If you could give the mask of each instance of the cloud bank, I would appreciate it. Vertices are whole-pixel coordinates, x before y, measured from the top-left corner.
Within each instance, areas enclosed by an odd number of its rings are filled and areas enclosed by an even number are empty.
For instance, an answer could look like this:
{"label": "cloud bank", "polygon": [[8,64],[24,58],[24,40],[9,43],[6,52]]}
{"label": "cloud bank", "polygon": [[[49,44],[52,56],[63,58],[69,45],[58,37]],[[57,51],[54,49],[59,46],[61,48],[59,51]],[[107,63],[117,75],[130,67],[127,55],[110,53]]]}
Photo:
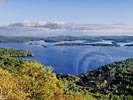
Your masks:
{"label": "cloud bank", "polygon": [[1,26],[0,29],[0,35],[17,36],[54,36],[63,35],[80,36],[90,36],[88,35],[95,36],[107,36],[114,35],[112,36],[128,35],[133,36],[133,26],[125,24],[80,24],[70,23],[66,23],[62,21],[50,22],[43,21],[39,21],[37,22],[23,22],[15,23],[5,26]]}

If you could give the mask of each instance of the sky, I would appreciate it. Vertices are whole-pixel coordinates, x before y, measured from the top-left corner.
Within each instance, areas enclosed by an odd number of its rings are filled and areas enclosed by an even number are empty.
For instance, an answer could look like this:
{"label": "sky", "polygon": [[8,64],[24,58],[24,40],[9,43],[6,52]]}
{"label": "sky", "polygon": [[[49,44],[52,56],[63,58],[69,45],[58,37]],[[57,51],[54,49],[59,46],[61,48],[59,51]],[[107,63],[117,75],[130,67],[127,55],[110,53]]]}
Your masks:
{"label": "sky", "polygon": [[0,35],[27,35],[27,34],[36,36],[40,35],[133,35],[133,0],[0,0]]}

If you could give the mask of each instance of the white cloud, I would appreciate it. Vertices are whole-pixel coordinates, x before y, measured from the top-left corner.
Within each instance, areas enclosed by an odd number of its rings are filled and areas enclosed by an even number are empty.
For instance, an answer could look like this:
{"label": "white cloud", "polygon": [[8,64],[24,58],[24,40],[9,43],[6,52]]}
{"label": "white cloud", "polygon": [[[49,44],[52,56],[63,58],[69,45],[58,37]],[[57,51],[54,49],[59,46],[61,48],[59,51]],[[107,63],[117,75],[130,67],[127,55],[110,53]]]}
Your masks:
{"label": "white cloud", "polygon": [[47,22],[43,21],[34,22],[24,21],[25,22],[21,22],[8,25],[11,26],[21,27],[23,26],[28,27],[33,27],[38,26],[39,27],[43,26],[47,24]]}
{"label": "white cloud", "polygon": [[0,27],[0,35],[12,35],[34,36],[46,36],[63,35],[72,35],[76,36],[83,35],[132,35],[133,37],[133,26],[128,25],[124,24],[78,24],[66,23],[62,21],[48,22],[44,21],[32,22],[25,21],[25,22],[16,23],[8,25],[9,26],[4,26]]}

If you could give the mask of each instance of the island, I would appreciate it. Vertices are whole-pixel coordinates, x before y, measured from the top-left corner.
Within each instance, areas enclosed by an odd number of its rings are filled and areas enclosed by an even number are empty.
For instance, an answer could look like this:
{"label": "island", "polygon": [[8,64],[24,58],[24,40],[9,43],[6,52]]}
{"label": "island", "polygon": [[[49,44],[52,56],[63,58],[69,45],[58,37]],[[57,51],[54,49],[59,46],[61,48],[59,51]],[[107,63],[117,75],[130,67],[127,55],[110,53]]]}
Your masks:
{"label": "island", "polygon": [[46,45],[42,45],[43,48],[48,48],[48,46]]}
{"label": "island", "polygon": [[124,46],[133,46],[133,44],[127,44]]}
{"label": "island", "polygon": [[[17,37],[13,36],[15,37],[7,36],[9,37],[5,36],[7,37],[3,36],[0,36],[0,42],[8,42],[13,43],[11,42],[24,43],[28,43],[30,45],[39,45],[41,44],[42,46],[42,47],[46,48],[50,45],[51,46],[76,46],[74,45],[79,46],[77,45],[83,46],[87,45],[96,46],[132,46],[133,38],[133,36],[79,36],[81,37],[75,36],[60,36],[44,37],[27,37],[19,36]],[[44,45],[43,43],[44,41]],[[41,40],[41,43],[40,42]]]}
{"label": "island", "polygon": [[117,44],[115,44],[111,43],[113,44],[101,43],[58,43],[53,46],[79,46],[77,45],[84,46],[88,45],[91,46],[121,46]]}

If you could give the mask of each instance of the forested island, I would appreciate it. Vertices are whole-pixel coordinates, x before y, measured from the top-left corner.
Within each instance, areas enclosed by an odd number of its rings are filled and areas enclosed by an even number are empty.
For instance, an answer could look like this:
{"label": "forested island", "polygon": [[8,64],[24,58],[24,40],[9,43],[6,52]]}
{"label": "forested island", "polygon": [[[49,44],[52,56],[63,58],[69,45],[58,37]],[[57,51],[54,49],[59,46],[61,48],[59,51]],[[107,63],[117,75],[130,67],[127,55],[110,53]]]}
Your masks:
{"label": "forested island", "polygon": [[78,46],[78,45],[82,46],[80,45],[84,46],[88,45],[89,46],[119,46],[121,45],[115,44],[111,43],[113,44],[101,43],[95,43],[91,44],[83,43],[57,43],[59,44],[55,44],[55,46]]}
{"label": "forested island", "polygon": [[21,52],[21,50],[11,49],[1,48],[0,51],[0,88],[1,94],[0,99],[3,100],[133,100],[133,59],[128,59],[124,61],[117,62],[97,68],[96,70],[90,71],[86,73],[78,75],[71,75],[57,74],[53,73],[53,71],[52,67],[48,66],[41,65],[40,63],[33,61],[16,58],[13,57],[19,54],[17,52],[22,55],[24,54],[25,56],[25,51]]}
{"label": "forested island", "polygon": [[85,40],[87,42],[92,42],[90,43],[95,42],[99,42],[103,40],[108,40],[118,43],[122,42],[120,43],[124,43],[133,41],[133,36],[79,36],[81,37],[75,36],[55,36],[51,37],[47,37],[43,39],[47,42],[53,42],[68,41],[83,40]]}
{"label": "forested island", "polygon": [[36,41],[40,42],[38,41],[44,41],[44,44],[40,44],[42,45],[42,47],[46,48],[49,46],[45,45],[45,43],[50,44],[52,44],[54,46],[76,46],[74,45],[79,46],[87,46],[85,45],[92,46],[121,46],[122,43],[122,46],[133,46],[133,36],[82,36],[78,37],[74,36],[61,36],[45,37],[25,37],[19,36],[17,37],[13,36],[15,37],[10,37],[0,36],[0,42],[4,43],[6,42],[13,43],[17,42],[15,43],[27,43],[27,42],[31,45],[35,44],[36,45],[37,45]]}

